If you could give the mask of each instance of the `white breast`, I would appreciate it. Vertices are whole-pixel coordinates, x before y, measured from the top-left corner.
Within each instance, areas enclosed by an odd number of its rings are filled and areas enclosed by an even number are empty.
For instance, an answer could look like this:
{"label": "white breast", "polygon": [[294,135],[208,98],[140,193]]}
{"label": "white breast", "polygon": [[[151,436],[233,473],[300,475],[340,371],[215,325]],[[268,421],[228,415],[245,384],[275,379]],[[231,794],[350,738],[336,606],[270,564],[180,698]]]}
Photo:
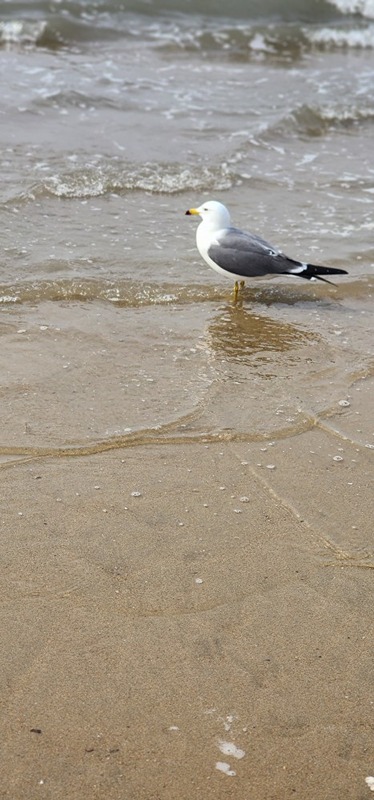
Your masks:
{"label": "white breast", "polygon": [[219,237],[224,233],[225,229],[214,231],[207,229],[202,223],[197,227],[196,240],[197,247],[201,255],[208,265],[218,273],[226,277],[230,277],[234,280],[243,280],[243,275],[237,275],[222,268],[212,260],[208,254],[208,249],[213,245],[219,245]]}

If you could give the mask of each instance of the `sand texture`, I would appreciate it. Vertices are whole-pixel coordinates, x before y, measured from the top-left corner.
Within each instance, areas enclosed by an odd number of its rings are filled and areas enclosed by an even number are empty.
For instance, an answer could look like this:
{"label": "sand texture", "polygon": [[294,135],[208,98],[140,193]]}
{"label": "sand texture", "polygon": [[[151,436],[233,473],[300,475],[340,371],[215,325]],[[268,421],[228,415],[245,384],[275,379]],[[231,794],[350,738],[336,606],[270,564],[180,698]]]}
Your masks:
{"label": "sand texture", "polygon": [[[244,441],[194,442],[167,441],[112,450],[88,456],[4,458],[2,465],[1,596],[2,633],[1,668],[2,775],[0,797],[21,800],[40,798],[79,800],[178,800],[225,798],[265,800],[298,797],[308,800],[364,800],[369,791],[364,778],[372,772],[373,716],[372,626],[373,622],[372,450],[354,439],[343,410],[336,417],[276,444]],[[353,399],[370,414],[374,384],[367,378]]]}

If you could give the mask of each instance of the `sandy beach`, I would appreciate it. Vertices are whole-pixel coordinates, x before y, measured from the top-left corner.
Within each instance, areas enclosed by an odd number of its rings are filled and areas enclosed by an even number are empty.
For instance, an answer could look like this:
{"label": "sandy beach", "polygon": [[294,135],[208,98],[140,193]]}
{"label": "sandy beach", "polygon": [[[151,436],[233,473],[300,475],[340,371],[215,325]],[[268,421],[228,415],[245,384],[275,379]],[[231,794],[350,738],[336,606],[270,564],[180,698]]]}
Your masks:
{"label": "sandy beach", "polygon": [[[365,778],[374,775],[373,724],[373,604],[374,188],[374,0],[234,0],[230,5],[198,0],[9,0],[0,4],[0,230],[0,534],[0,800],[335,800],[374,800]],[[234,303],[233,280],[210,269],[196,248],[197,218],[184,212],[213,199],[228,207],[233,223],[296,260],[332,270],[333,285],[284,274],[249,280]]]}
{"label": "sandy beach", "polygon": [[[0,796],[11,800],[105,798],[135,800],[209,798],[241,798],[363,799],[369,795],[365,782],[372,763],[372,587],[374,562],[372,544],[373,495],[369,460],[373,452],[366,446],[374,381],[368,377],[352,386],[350,407],[311,426],[302,433],[273,443],[230,440],[193,442],[187,431],[155,437],[155,443],[121,446],[91,455],[2,456],[2,555],[1,598],[3,643],[1,654],[2,775]],[[361,434],[356,433],[359,414]]]}

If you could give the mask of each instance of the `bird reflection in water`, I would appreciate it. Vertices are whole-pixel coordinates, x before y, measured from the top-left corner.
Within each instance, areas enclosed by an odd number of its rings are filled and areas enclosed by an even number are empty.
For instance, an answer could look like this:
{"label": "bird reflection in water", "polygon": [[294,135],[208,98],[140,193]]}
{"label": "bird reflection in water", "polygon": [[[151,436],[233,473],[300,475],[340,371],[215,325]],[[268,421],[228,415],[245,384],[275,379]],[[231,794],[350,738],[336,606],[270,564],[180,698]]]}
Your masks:
{"label": "bird reflection in water", "polygon": [[309,332],[291,323],[278,321],[245,309],[239,304],[228,306],[209,323],[207,334],[207,344],[214,355],[232,361],[249,364],[273,361],[272,353],[283,353],[294,351],[295,359],[299,362],[301,357],[300,348],[306,345],[312,345],[320,339],[319,335],[313,332]]}

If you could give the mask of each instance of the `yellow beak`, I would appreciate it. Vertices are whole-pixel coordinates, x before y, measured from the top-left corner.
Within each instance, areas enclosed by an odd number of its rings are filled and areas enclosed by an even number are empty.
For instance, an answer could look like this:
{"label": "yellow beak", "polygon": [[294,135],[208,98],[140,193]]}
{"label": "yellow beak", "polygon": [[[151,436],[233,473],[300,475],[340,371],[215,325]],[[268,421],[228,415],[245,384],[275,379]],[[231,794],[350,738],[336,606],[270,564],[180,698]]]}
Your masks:
{"label": "yellow beak", "polygon": [[184,213],[187,215],[199,215],[199,211],[198,210],[194,208],[190,208]]}

